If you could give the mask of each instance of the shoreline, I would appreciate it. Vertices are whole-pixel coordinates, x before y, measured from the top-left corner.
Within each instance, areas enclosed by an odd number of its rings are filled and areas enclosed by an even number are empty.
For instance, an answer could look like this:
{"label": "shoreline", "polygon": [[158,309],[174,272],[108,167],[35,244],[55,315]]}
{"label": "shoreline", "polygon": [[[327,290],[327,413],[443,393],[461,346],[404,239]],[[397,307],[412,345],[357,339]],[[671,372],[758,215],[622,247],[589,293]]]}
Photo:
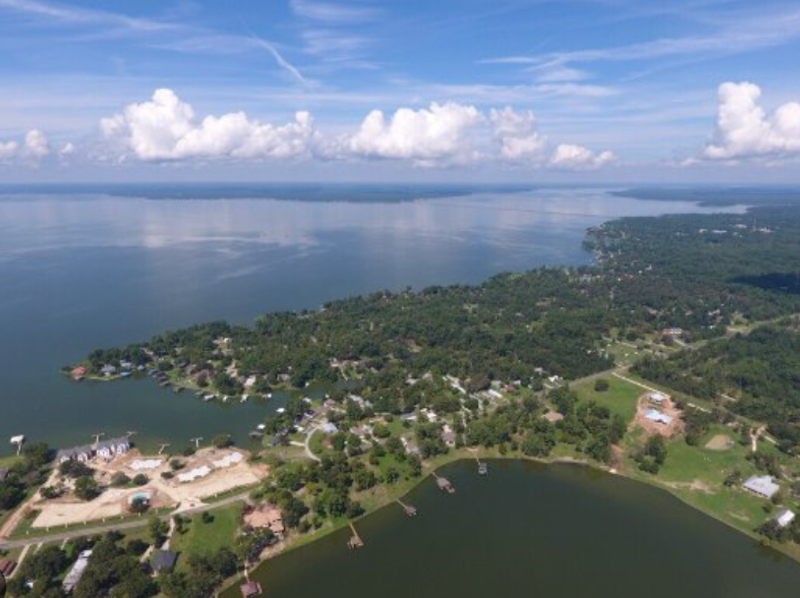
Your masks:
{"label": "shoreline", "polygon": [[[342,521],[330,527],[310,534],[297,536],[280,549],[271,552],[248,570],[250,575],[258,575],[261,568],[274,559],[312,544],[347,527],[351,523],[358,523],[406,496],[413,490],[427,481],[441,468],[463,461],[469,461],[477,458],[495,461],[512,461],[529,462],[547,466],[577,466],[614,476],[619,476],[636,483],[652,487],[668,494],[684,505],[729,528],[748,537],[761,546],[772,549],[800,565],[800,550],[790,550],[788,545],[770,541],[751,530],[738,527],[691,502],[667,484],[637,476],[633,476],[623,471],[588,460],[565,456],[550,458],[529,457],[523,454],[515,455],[502,455],[496,450],[479,449],[474,451],[467,449],[458,449],[425,467],[421,476],[404,484],[400,491],[392,492],[378,504],[371,505],[364,514],[353,520]],[[240,583],[245,578],[238,575],[225,582],[218,592],[222,595]]]}

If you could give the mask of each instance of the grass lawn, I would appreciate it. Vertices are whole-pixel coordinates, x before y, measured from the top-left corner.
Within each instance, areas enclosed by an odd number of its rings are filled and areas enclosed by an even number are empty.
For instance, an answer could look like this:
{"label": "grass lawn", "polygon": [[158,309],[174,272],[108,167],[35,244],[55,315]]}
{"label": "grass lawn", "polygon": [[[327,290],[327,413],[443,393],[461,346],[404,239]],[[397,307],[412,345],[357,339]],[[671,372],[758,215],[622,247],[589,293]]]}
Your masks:
{"label": "grass lawn", "polygon": [[605,377],[609,384],[609,390],[602,392],[596,391],[594,387],[596,381],[592,380],[573,386],[580,399],[585,401],[593,400],[599,404],[608,408],[612,413],[621,415],[628,423],[633,420],[636,412],[637,399],[645,392],[642,388],[613,376]]}
{"label": "grass lawn", "polygon": [[[186,527],[186,532],[182,535],[176,532],[173,536],[170,543],[171,549],[183,553],[184,557],[193,554],[197,555],[210,553],[222,547],[230,547],[241,521],[242,505],[236,504],[210,511],[214,518],[211,523],[204,523],[199,514],[192,517],[191,522]],[[183,558],[178,561],[185,563],[187,559]]]}
{"label": "grass lawn", "polygon": [[[708,433],[703,436],[698,446],[689,446],[682,437],[671,441],[668,445],[668,454],[666,462],[658,476],[673,481],[690,483],[697,480],[715,489],[722,485],[725,478],[737,468],[746,476],[756,473],[755,467],[745,458],[749,452],[749,446],[742,446],[738,441],[736,434],[724,425],[711,426]],[[725,450],[713,450],[705,448],[706,443],[716,434],[724,434],[734,439],[734,444],[732,448]]]}

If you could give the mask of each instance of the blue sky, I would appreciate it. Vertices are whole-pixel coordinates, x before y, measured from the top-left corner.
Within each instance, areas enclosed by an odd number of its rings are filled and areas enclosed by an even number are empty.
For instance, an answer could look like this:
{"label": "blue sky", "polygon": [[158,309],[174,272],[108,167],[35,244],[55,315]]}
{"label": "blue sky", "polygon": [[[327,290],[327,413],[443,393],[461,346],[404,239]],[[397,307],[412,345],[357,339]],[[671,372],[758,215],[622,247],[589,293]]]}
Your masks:
{"label": "blue sky", "polygon": [[678,0],[667,3],[638,0],[460,0],[456,1],[288,0],[204,2],[0,0],[0,180],[322,180],[707,181],[800,182],[800,6],[796,1]]}

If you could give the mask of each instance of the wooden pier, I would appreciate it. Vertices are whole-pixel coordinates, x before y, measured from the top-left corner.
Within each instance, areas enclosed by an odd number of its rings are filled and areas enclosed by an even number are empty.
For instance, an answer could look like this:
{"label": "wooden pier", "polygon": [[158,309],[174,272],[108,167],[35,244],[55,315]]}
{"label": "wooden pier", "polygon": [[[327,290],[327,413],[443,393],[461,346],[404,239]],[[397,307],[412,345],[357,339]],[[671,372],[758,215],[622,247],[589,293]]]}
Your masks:
{"label": "wooden pier", "polygon": [[364,542],[358,534],[353,524],[349,523],[352,534],[351,538],[348,541],[348,548],[353,549],[360,548],[364,546]]}
{"label": "wooden pier", "polygon": [[455,493],[455,488],[450,481],[443,477],[439,476],[433,471],[433,476],[435,477],[438,488],[450,494]]}
{"label": "wooden pier", "polygon": [[403,503],[402,501],[398,499],[397,502],[404,510],[405,514],[410,517],[415,517],[418,513],[417,509],[414,506]]}

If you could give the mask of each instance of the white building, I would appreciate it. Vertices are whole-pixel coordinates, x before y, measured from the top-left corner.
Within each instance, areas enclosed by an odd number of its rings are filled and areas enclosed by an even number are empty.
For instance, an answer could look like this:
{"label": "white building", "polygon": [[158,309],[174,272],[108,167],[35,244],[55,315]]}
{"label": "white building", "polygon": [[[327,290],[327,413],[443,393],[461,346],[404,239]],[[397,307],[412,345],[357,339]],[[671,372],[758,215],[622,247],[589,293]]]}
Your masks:
{"label": "white building", "polygon": [[772,476],[768,475],[763,476],[753,476],[744,482],[743,487],[753,493],[765,498],[772,498],[781,488],[774,482]]}
{"label": "white building", "polygon": [[88,565],[92,550],[86,550],[81,552],[78,558],[64,580],[63,585],[64,591],[69,594],[79,582],[85,571]]}
{"label": "white building", "polygon": [[795,518],[795,513],[788,509],[784,509],[780,512],[779,512],[775,519],[776,523],[781,527],[784,528],[790,525]]}
{"label": "white building", "polygon": [[648,409],[645,417],[649,420],[666,425],[672,424],[673,418],[655,409]]}

